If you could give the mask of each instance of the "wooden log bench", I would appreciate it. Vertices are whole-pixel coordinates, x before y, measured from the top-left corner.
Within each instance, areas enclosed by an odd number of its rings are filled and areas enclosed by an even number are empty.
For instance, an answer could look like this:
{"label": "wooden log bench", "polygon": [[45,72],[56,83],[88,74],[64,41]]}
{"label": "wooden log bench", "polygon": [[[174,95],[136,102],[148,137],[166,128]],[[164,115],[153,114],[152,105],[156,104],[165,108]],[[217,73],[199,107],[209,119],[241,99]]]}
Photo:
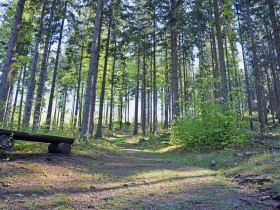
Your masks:
{"label": "wooden log bench", "polygon": [[46,135],[29,133],[25,132],[17,131],[12,131],[8,130],[0,129],[0,148],[4,149],[7,156],[11,155],[11,149],[13,148],[15,144],[15,140],[19,140],[35,142],[49,143],[48,150],[49,153],[55,153],[68,154],[71,152],[72,144],[73,144],[75,140],[74,138],[70,138],[55,136]]}

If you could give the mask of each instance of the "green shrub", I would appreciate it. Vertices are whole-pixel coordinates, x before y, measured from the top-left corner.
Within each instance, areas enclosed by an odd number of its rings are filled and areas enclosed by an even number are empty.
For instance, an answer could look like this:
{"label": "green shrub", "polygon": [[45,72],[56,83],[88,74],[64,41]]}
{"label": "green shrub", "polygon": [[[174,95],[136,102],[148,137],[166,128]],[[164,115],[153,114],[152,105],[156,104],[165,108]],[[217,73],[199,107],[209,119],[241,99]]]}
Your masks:
{"label": "green shrub", "polygon": [[250,136],[250,130],[245,126],[245,122],[239,116],[234,109],[230,107],[230,105],[221,104],[217,101],[209,101],[204,103],[201,103],[198,110],[196,110],[196,114],[190,114],[185,116],[176,122],[176,125],[173,126],[171,130],[171,142],[174,144],[178,144],[183,145],[186,149],[197,150],[212,149],[210,148],[220,149],[232,147],[238,147],[243,146],[247,143]]}

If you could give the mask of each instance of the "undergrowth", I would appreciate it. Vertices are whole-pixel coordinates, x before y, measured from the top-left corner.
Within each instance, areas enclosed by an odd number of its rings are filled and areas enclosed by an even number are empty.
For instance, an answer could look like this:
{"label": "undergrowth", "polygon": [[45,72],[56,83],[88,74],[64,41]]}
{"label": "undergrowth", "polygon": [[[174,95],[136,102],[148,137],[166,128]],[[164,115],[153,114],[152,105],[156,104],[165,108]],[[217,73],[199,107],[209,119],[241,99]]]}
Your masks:
{"label": "undergrowth", "polygon": [[181,145],[185,148],[191,150],[198,150],[219,149],[241,147],[246,146],[251,135],[251,134],[244,121],[230,104],[222,104],[217,101],[209,101],[206,103],[200,103],[199,108],[195,113],[189,113],[177,121],[175,125],[171,128],[171,142],[175,145]]}

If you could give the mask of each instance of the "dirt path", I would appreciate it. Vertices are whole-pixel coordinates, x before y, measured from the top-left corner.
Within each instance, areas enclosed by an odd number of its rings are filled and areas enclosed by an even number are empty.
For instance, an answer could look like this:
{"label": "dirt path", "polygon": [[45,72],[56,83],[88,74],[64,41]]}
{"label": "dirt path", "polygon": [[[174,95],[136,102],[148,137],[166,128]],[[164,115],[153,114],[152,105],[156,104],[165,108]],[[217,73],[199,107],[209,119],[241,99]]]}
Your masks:
{"label": "dirt path", "polygon": [[272,209],[274,204],[269,202],[261,202],[254,196],[256,192],[248,187],[241,187],[217,172],[203,168],[196,168],[162,159],[157,154],[144,152],[133,148],[128,144],[120,144],[121,155],[108,154],[97,159],[85,156],[66,156],[42,154],[28,154],[16,155],[11,162],[0,162],[0,209]]}

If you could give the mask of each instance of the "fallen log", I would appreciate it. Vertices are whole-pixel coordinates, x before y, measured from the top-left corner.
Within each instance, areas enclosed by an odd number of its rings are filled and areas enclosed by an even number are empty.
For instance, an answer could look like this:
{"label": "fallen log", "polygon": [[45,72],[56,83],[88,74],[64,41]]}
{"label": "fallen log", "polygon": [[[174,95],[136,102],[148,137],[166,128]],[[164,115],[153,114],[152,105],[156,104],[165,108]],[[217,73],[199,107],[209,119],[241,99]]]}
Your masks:
{"label": "fallen log", "polygon": [[44,135],[40,134],[36,134],[18,131],[12,131],[8,130],[0,129],[0,136],[6,136],[14,138],[12,139],[20,140],[36,142],[49,143],[59,144],[59,143],[63,142],[71,144],[73,144],[75,140],[74,138],[61,137],[57,136]]}
{"label": "fallen log", "polygon": [[49,144],[48,149],[49,153],[56,153],[69,154],[71,150],[71,144],[64,142],[57,144],[52,144],[54,143]]}
{"label": "fallen log", "polygon": [[271,182],[272,180],[268,178],[250,177],[252,178],[247,178],[239,179],[238,182],[240,183],[244,183],[242,184],[247,183],[262,184],[266,182]]}
{"label": "fallen log", "polygon": [[75,139],[73,138],[54,136],[30,133],[18,131],[12,131],[8,130],[0,129],[0,147],[1,147],[5,150],[7,154],[10,154],[10,152],[14,145],[14,139],[17,140],[29,141],[34,142],[48,143],[50,144],[48,148],[49,153],[56,153],[69,154],[71,150],[71,145],[74,143]]}

